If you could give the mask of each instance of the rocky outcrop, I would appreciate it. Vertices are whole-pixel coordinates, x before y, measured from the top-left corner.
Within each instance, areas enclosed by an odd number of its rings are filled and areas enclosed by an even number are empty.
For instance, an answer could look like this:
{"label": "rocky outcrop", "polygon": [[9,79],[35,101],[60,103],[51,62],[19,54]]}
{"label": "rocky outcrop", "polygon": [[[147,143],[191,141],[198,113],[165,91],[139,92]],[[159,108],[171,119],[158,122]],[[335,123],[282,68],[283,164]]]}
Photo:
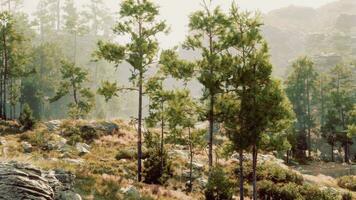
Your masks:
{"label": "rocky outcrop", "polygon": [[0,200],[17,200],[21,199],[32,200],[81,200],[81,197],[72,190],[75,177],[74,175],[68,172],[61,170],[47,171],[43,171],[28,164],[23,164],[15,162],[11,162],[7,163],[0,163]]}

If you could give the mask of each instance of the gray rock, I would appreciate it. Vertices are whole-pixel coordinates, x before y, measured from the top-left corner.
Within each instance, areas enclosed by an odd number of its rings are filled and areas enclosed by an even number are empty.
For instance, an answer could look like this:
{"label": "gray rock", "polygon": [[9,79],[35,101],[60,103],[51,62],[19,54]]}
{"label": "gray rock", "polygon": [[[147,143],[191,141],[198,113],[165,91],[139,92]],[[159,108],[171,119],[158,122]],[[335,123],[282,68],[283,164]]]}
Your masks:
{"label": "gray rock", "polygon": [[32,166],[28,164],[23,164],[15,162],[11,162],[7,163],[0,163],[0,200],[15,200],[19,199],[36,200],[81,200],[80,196],[72,191],[73,182],[75,177],[70,173],[66,172],[62,170],[48,171],[43,171]]}
{"label": "gray rock", "polygon": [[58,198],[58,200],[82,200],[81,196],[72,191],[64,191],[60,192],[60,194]]}
{"label": "gray rock", "polygon": [[0,138],[0,145],[6,145],[7,143],[5,139],[4,138]]}
{"label": "gray rock", "polygon": [[55,195],[53,190],[50,186],[48,180],[45,179],[41,171],[31,166],[15,163],[0,163],[0,196],[2,200],[28,199],[35,200],[53,200]]}
{"label": "gray rock", "polygon": [[55,131],[59,130],[60,127],[62,123],[60,120],[51,120],[53,121],[49,121],[45,123],[46,126],[49,131]]}
{"label": "gray rock", "polygon": [[124,195],[124,198],[127,199],[140,199],[141,196],[139,191],[133,186],[128,186],[128,187],[121,189],[121,191]]}
{"label": "gray rock", "polygon": [[22,142],[21,144],[25,153],[31,153],[32,151],[32,145],[30,143],[26,142]]}
{"label": "gray rock", "polygon": [[76,148],[80,155],[83,155],[91,152],[89,150],[90,148],[90,146],[84,143],[76,143]]}
{"label": "gray rock", "polygon": [[97,128],[103,131],[107,134],[113,134],[119,131],[119,126],[115,123],[108,121],[103,121],[98,124]]}
{"label": "gray rock", "polygon": [[198,170],[200,171],[204,169],[204,164],[195,162],[193,162],[192,165],[193,165],[193,169]]}
{"label": "gray rock", "polygon": [[84,160],[82,159],[78,159],[64,158],[63,161],[68,163],[71,164],[80,165],[84,164]]}

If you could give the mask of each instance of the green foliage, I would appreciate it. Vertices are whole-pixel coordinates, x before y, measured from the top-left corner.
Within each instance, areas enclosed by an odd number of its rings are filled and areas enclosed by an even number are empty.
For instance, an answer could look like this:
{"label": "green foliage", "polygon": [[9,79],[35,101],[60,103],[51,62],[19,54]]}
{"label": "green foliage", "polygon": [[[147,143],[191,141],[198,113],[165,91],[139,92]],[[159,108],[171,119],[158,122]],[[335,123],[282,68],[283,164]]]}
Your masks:
{"label": "green foliage", "polygon": [[343,188],[353,191],[356,191],[356,177],[354,176],[345,176],[338,178],[338,185]]}
{"label": "green foliage", "polygon": [[[317,105],[315,103],[318,96],[318,92],[316,88],[317,84],[317,79],[318,73],[315,71],[314,64],[309,57],[301,57],[296,60],[292,65],[293,72],[288,76],[286,83],[286,92],[293,106],[294,113],[296,114],[296,122],[294,123],[295,133],[298,134],[304,134],[308,136],[295,137],[299,140],[307,140],[305,141],[298,141],[298,143],[306,143],[309,151],[311,150],[311,141],[310,131],[315,125],[315,114],[312,113],[312,110],[316,108]],[[299,150],[296,150],[302,152],[298,155],[303,155],[303,150],[300,146],[295,146]]]}
{"label": "green foliage", "polygon": [[86,142],[90,143],[94,141],[94,140],[99,138],[100,134],[96,129],[90,126],[81,126],[80,129],[80,137]]}
{"label": "green foliage", "polygon": [[66,61],[62,61],[61,72],[62,76],[62,80],[59,88],[56,93],[56,95],[49,99],[51,103],[55,102],[67,95],[72,95],[74,101],[68,104],[68,112],[69,116],[75,119],[82,118],[89,114],[95,103],[94,95],[89,88],[84,88],[83,85],[87,79],[88,73],[79,67],[76,67],[74,63],[71,63]]}
{"label": "green foliage", "polygon": [[[172,175],[172,171],[171,160],[170,162],[168,156],[167,152],[163,152],[163,154],[161,154],[161,150],[158,148],[149,148],[147,152],[147,157],[144,162],[144,168],[143,172],[144,182],[150,184],[164,184],[173,174]],[[163,159],[163,165],[162,167],[161,159]]]}
{"label": "green foliage", "polygon": [[98,89],[98,94],[99,94],[105,97],[105,101],[108,102],[112,97],[117,96],[118,96],[117,93],[119,89],[116,83],[111,83],[108,81],[104,81],[102,84],[101,88]]}
{"label": "green foliage", "polygon": [[[302,185],[303,181],[303,177],[299,174],[288,169],[283,168],[275,164],[265,163],[264,164],[257,167],[257,180],[259,181],[266,180],[271,181],[274,183],[294,183],[298,185]],[[244,179],[249,182],[253,182],[252,173],[252,168],[251,163],[247,163],[245,162],[243,166],[244,168]],[[238,166],[234,172],[239,173],[239,167]]]}
{"label": "green foliage", "polygon": [[342,195],[342,200],[352,200],[353,199],[353,195],[350,193],[345,193],[343,194]]}
{"label": "green foliage", "polygon": [[206,184],[205,194],[205,198],[208,200],[232,200],[232,197],[234,193],[233,186],[233,185],[222,168],[218,167],[215,168],[214,167],[210,173],[210,174],[207,185]]}
{"label": "green foliage", "polygon": [[308,185],[303,185],[303,186],[293,183],[280,184],[276,184],[270,181],[265,180],[258,182],[258,191],[259,199],[264,200],[272,199],[295,200],[332,200],[339,199],[339,195],[329,190],[320,190],[319,188]]}
{"label": "green foliage", "polygon": [[93,127],[84,125],[75,125],[71,124],[69,125],[64,127],[63,130],[63,136],[69,138],[68,142],[70,145],[74,145],[78,142],[82,142],[91,143],[96,139],[98,139],[101,135],[101,133]]}
{"label": "green foliage", "polygon": [[120,149],[116,155],[116,157],[115,155],[116,160],[126,159],[130,160],[136,158],[137,154],[135,150],[136,149]]}
{"label": "green foliage", "polygon": [[29,106],[28,104],[25,104],[23,109],[19,117],[19,121],[25,131],[33,129],[34,126],[36,122],[33,116],[32,111]]}

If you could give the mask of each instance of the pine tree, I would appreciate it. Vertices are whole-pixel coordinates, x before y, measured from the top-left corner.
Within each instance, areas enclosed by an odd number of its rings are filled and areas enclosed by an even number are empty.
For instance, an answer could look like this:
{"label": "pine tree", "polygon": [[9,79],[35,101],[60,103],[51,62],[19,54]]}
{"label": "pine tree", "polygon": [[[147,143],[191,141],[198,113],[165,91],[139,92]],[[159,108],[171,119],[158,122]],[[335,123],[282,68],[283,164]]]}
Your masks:
{"label": "pine tree", "polygon": [[189,24],[190,34],[183,45],[185,49],[201,52],[201,59],[197,60],[196,63],[195,75],[204,88],[204,94],[202,99],[204,102],[208,102],[206,113],[207,120],[209,121],[209,151],[208,155],[209,161],[209,167],[211,168],[213,164],[213,137],[215,117],[214,107],[217,95],[221,92],[222,83],[221,76],[221,59],[220,52],[224,50],[222,43],[221,38],[226,32],[226,25],[228,24],[228,20],[219,7],[212,9],[204,2],[204,9],[196,12],[191,15]]}
{"label": "pine tree", "polygon": [[[157,34],[167,32],[167,27],[164,21],[158,20],[159,9],[155,4],[147,0],[126,0],[121,3],[120,20],[114,28],[114,34],[129,36],[130,40],[126,45],[115,44],[110,42],[106,43],[101,41],[98,43],[99,49],[96,53],[96,56],[100,59],[104,59],[115,64],[116,68],[123,61],[128,62],[132,68],[132,74],[130,80],[139,94],[138,117],[138,160],[138,181],[141,181],[142,161],[142,113],[142,99],[144,94],[143,87],[147,71],[155,61],[159,48],[158,43],[156,38]],[[117,91],[110,90],[113,92],[105,98],[109,98],[114,95]]]}
{"label": "pine tree", "polygon": [[[300,137],[308,139],[305,141],[299,141],[302,143],[306,142],[309,158],[311,155],[311,131],[315,124],[315,118],[312,112],[312,110],[316,107],[315,102],[319,95],[317,93],[317,74],[314,68],[313,63],[308,57],[303,57],[298,59],[292,64],[293,72],[289,76],[286,82],[287,86],[286,91],[289,98],[293,105],[293,108],[297,118],[295,126],[297,133],[305,136]],[[304,156],[303,149],[297,149],[301,151],[298,155],[303,158]]]}
{"label": "pine tree", "polygon": [[[251,146],[252,150],[253,184],[253,199],[257,200],[256,174],[258,150],[261,146],[264,138],[266,134],[278,133],[286,129],[289,119],[291,115],[286,104],[286,97],[278,82],[271,80],[272,65],[270,64],[267,44],[263,39],[260,29],[262,25],[259,20],[258,16],[254,16],[249,13],[240,12],[234,3],[231,8],[229,30],[224,37],[224,46],[229,50],[225,52],[223,62],[225,72],[223,75],[227,94],[226,98],[230,99],[224,110],[228,110],[226,128],[232,134],[231,138],[235,145],[234,145],[242,158],[241,150]],[[240,180],[240,199],[243,199],[243,189],[242,180]],[[235,117],[231,118],[231,112],[235,112]]]}

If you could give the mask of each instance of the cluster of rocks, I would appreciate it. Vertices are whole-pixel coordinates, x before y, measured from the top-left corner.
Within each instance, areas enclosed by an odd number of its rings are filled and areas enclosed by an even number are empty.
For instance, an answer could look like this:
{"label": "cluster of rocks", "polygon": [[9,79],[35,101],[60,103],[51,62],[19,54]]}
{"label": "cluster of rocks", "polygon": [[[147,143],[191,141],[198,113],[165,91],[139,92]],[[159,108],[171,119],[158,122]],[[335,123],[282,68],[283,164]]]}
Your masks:
{"label": "cluster of rocks", "polygon": [[[119,127],[116,123],[109,121],[99,121],[101,122],[95,121],[91,121],[83,123],[79,125],[78,124],[78,128],[92,129],[98,131],[100,131],[106,134],[114,134],[118,132],[119,128]],[[59,120],[53,120],[45,123],[46,126],[49,131],[58,131],[60,130],[63,123],[63,121]]]}
{"label": "cluster of rocks", "polygon": [[63,170],[43,171],[31,165],[14,162],[7,163],[0,163],[0,200],[16,200],[20,199],[35,200],[81,200],[81,196],[73,191],[73,187],[75,176],[72,174]]}

